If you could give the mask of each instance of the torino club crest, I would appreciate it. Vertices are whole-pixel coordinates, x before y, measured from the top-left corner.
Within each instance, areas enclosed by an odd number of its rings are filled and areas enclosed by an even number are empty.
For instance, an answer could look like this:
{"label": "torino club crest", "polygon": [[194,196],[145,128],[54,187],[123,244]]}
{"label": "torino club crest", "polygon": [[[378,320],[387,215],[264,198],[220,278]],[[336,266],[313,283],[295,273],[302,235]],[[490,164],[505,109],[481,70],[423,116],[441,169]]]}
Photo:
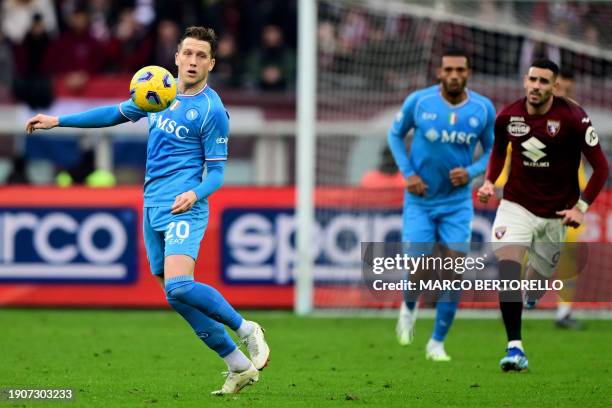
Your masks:
{"label": "torino club crest", "polygon": [[495,228],[494,234],[497,239],[502,239],[508,227],[502,226]]}
{"label": "torino club crest", "polygon": [[547,131],[550,136],[553,137],[557,135],[560,129],[560,121],[552,120],[548,120],[547,123]]}

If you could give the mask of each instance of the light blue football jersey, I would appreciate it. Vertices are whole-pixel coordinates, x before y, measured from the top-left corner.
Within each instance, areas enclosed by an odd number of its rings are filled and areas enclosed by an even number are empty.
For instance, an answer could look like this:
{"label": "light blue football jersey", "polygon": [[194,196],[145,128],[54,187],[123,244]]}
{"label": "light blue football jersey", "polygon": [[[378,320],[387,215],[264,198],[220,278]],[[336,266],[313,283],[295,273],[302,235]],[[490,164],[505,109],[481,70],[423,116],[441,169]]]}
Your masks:
{"label": "light blue football jersey", "polygon": [[148,115],[149,132],[144,190],[144,207],[171,206],[177,195],[193,189],[202,182],[205,161],[226,160],[228,155],[229,116],[219,96],[213,89],[206,85],[202,90],[192,95],[177,94],[175,101],[166,110],[156,113],[148,113],[140,109],[130,99],[119,104],[120,112],[131,121],[135,122]]}
{"label": "light blue football jersey", "polygon": [[[440,85],[436,85],[415,92],[409,95],[397,115],[389,132],[388,138],[393,154],[404,178],[417,173],[428,186],[425,197],[407,193],[406,202],[436,205],[469,198],[471,193],[470,184],[454,188],[449,177],[449,170],[458,167],[466,168],[471,180],[484,172],[493,143],[494,133],[495,109],[489,99],[473,91],[466,89],[468,99],[457,105],[451,105],[441,95]],[[413,139],[408,157],[404,144],[404,139],[409,129],[414,129]],[[475,148],[480,141],[484,151],[479,160],[473,161]]]}

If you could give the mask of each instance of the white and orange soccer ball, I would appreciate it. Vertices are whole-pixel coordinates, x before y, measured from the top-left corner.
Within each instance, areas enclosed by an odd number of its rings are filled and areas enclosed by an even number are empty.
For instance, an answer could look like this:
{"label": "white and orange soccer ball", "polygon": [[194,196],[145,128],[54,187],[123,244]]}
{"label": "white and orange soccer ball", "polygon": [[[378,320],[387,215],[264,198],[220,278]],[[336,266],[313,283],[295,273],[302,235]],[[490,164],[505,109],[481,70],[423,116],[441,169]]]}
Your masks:
{"label": "white and orange soccer ball", "polygon": [[148,112],[158,112],[168,108],[176,96],[177,90],[176,81],[170,72],[162,67],[153,65],[144,67],[137,71],[132,78],[130,85],[130,96],[133,102],[140,108]]}

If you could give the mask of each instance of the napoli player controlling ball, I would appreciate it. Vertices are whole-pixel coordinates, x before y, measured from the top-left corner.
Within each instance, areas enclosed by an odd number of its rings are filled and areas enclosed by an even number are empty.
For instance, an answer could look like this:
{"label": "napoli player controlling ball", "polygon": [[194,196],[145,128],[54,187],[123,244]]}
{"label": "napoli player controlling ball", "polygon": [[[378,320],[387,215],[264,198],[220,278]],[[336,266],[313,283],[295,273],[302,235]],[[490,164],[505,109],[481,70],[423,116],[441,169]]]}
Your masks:
{"label": "napoli player controlling ball", "polygon": [[[494,108],[490,100],[466,88],[470,67],[467,55],[462,50],[447,50],[442,56],[441,65],[438,69],[439,84],[415,92],[407,97],[388,134],[388,142],[398,166],[405,179],[406,190],[404,198],[402,241],[424,246],[409,256],[432,255],[435,242],[439,242],[444,256],[463,256],[469,249],[473,208],[470,181],[484,172],[493,142]],[[426,348],[426,358],[435,361],[450,361],[444,347],[444,340],[452,324],[457,309],[460,293],[445,293],[438,299],[434,330]],[[396,328],[398,342],[404,346],[412,343],[414,327],[418,308],[419,290],[405,291]],[[409,157],[404,141],[407,132],[414,127],[415,132]],[[483,153],[479,159],[473,160],[475,147],[479,142],[483,148]]]}
{"label": "napoli player controlling ball", "polygon": [[[552,96],[559,69],[553,61],[543,59],[533,62],[524,78],[525,97],[504,108],[495,121],[495,142],[484,183],[478,192],[479,199],[486,203],[494,194],[494,184],[503,169],[508,142],[512,145],[510,172],[492,229],[492,241],[499,264],[500,280],[520,280],[522,263],[526,252],[528,256],[527,276],[531,279],[549,279],[557,266],[561,246],[564,241],[567,227],[579,227],[583,222],[585,213],[606,182],[609,170],[607,161],[589,117],[579,105],[567,98]],[[523,302],[520,290],[499,292],[500,308],[508,340],[507,355],[501,359],[500,365],[503,371],[520,371],[529,367],[522,343],[521,326]],[[582,196],[579,189],[578,172],[582,153],[594,169]],[[541,291],[526,293],[526,302],[535,301],[545,293]]]}
{"label": "napoli player controlling ball", "polygon": [[[215,394],[237,393],[245,386],[258,381],[259,371],[267,365],[270,351],[261,328],[257,323],[243,319],[215,288],[194,281],[195,261],[208,220],[208,197],[222,185],[229,132],[229,117],[217,93],[207,85],[208,73],[214,68],[217,39],[213,30],[201,27],[189,27],[179,43],[175,59],[178,69],[178,95],[169,108],[159,113],[146,113],[129,100],[117,105],[101,107],[81,113],[57,117],[38,114],[26,123],[28,134],[37,129],[50,129],[56,126],[87,128],[111,126],[148,117],[149,133],[144,194],[144,238],[151,271],[164,289],[169,303],[190,324],[197,335],[228,364],[229,371],[225,383]],[[226,331],[224,325],[234,330],[246,345],[250,356],[250,361],[236,345]],[[204,165],[208,172],[202,181]]]}

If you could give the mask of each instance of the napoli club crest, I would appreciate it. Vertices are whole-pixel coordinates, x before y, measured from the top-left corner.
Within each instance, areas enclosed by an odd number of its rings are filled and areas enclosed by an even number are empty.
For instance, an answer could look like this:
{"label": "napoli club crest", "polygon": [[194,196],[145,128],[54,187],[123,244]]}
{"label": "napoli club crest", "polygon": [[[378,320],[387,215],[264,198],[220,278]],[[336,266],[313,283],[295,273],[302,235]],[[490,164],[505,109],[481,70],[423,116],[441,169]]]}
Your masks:
{"label": "napoli club crest", "polygon": [[495,237],[499,240],[500,239],[503,237],[507,229],[507,227],[503,226],[499,227],[497,227],[494,232]]}
{"label": "napoli club crest", "polygon": [[547,120],[547,131],[550,136],[553,137],[557,135],[560,129],[560,121],[551,120]]}
{"label": "napoli club crest", "polygon": [[199,115],[198,111],[197,110],[192,108],[187,111],[185,115],[188,120],[195,120]]}

